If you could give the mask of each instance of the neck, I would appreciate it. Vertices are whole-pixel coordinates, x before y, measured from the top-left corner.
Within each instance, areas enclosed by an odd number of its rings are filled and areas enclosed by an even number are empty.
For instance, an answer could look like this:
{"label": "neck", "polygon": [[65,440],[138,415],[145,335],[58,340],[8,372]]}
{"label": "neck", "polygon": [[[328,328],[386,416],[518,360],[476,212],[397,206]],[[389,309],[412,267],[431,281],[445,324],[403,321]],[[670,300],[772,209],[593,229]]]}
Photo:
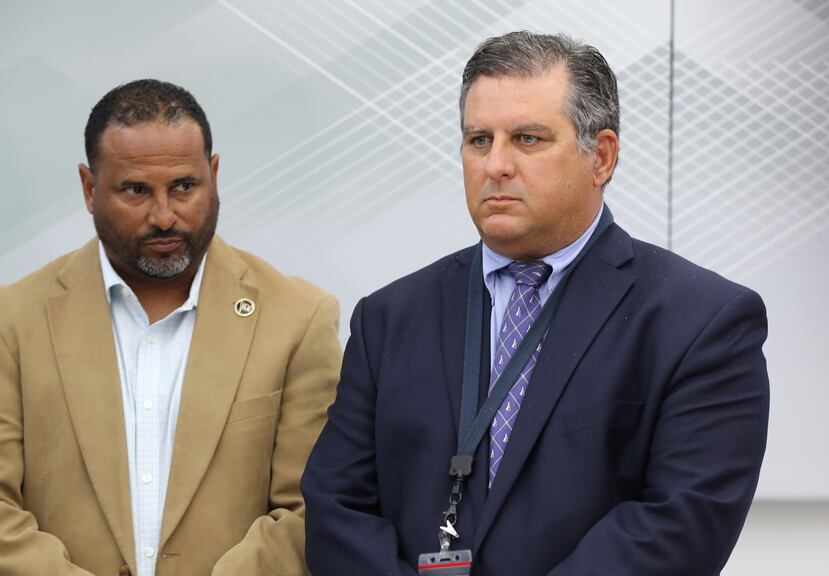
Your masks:
{"label": "neck", "polygon": [[151,325],[164,318],[183,304],[187,299],[189,295],[190,285],[173,288],[146,287],[141,289],[132,288],[146,313]]}
{"label": "neck", "polygon": [[191,286],[201,260],[193,262],[190,267],[181,274],[173,278],[154,278],[128,273],[115,269],[133,291],[145,311],[151,324],[164,318],[184,303],[189,296]]}

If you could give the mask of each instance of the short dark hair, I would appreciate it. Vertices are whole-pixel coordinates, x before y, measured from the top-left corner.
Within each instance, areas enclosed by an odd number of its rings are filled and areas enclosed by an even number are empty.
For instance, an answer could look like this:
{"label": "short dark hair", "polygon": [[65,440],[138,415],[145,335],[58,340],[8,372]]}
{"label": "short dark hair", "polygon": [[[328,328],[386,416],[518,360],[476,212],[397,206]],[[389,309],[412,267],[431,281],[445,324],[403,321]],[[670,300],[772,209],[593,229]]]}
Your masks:
{"label": "short dark hair", "polygon": [[550,71],[554,66],[562,65],[569,72],[570,90],[567,114],[575,125],[580,147],[585,151],[594,150],[596,143],[595,136],[601,130],[606,128],[614,131],[618,135],[620,130],[618,89],[616,77],[606,60],[596,48],[561,34],[554,35],[538,34],[526,31],[518,31],[487,39],[477,47],[464,70],[459,101],[461,126],[463,130],[465,104],[471,84],[479,75],[495,77],[504,76],[535,77]]}
{"label": "short dark hair", "polygon": [[111,90],[92,108],[85,129],[85,145],[88,164],[91,169],[98,156],[101,135],[112,122],[127,126],[133,126],[140,123],[158,121],[173,123],[189,117],[201,128],[204,144],[204,151],[209,159],[212,155],[212,137],[209,123],[203,110],[191,93],[175,84],[153,79],[140,79],[119,86]]}

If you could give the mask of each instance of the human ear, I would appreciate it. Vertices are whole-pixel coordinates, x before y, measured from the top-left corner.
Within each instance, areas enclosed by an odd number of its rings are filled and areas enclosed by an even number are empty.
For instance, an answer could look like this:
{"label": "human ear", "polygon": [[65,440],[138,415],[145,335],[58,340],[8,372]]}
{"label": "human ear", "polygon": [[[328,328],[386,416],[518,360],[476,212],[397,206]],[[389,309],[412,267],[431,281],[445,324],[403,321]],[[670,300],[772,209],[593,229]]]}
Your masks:
{"label": "human ear", "polygon": [[84,200],[88,213],[93,214],[94,184],[94,176],[91,169],[83,163],[78,165],[79,174],[83,191]]}
{"label": "human ear", "polygon": [[619,141],[618,137],[614,131],[609,129],[602,129],[595,135],[596,147],[594,152],[593,175],[593,186],[600,188],[609,180],[617,163],[619,148]]}
{"label": "human ear", "polygon": [[210,168],[212,177],[214,182],[216,181],[218,171],[219,167],[219,155],[214,153],[210,159]]}

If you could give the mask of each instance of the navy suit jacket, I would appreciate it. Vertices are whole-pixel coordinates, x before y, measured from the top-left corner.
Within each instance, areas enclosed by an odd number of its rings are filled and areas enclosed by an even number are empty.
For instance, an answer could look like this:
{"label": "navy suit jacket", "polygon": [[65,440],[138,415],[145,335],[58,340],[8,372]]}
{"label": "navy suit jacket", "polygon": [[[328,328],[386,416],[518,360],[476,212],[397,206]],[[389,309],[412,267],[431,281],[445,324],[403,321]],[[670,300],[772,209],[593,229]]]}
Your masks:
{"label": "navy suit jacket", "polygon": [[[487,438],[482,442],[460,507],[456,548],[472,548],[474,576],[530,575],[699,576],[718,574],[735,543],[752,500],[765,447],[768,415],[768,381],[762,346],[767,333],[764,304],[755,293],[660,248],[635,240],[614,223],[602,234],[573,273],[544,344],[494,484],[487,490]],[[416,575],[418,554],[438,550],[438,530],[450,491],[449,460],[456,447],[461,392],[467,289],[474,248],[467,248],[399,280],[360,301],[354,311],[337,397],[329,412],[329,420],[309,460],[302,483],[307,509],[306,559],[313,575]],[[485,398],[489,374],[489,323],[485,321],[482,344],[481,401]],[[485,300],[484,319],[489,318],[489,300]]]}

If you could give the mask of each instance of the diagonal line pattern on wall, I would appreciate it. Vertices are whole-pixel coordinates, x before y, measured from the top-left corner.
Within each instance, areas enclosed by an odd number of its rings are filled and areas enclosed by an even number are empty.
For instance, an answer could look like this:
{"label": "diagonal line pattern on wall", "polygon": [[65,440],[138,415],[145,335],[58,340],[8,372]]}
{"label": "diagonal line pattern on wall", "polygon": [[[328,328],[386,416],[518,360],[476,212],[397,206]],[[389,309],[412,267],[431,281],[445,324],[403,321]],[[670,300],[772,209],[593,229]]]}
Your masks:
{"label": "diagonal line pattern on wall", "polygon": [[636,236],[662,246],[667,245],[666,228],[667,196],[667,121],[669,106],[669,90],[668,75],[670,51],[667,45],[661,45],[619,72],[621,116],[621,146],[619,166],[607,191],[608,200],[616,216]]}
{"label": "diagonal line pattern on wall", "polygon": [[[676,106],[677,157],[683,159],[676,166],[676,184],[682,192],[676,203],[676,244],[678,251],[706,265],[722,271],[741,273],[772,265],[773,259],[793,250],[823,229],[821,220],[813,219],[814,213],[823,213],[829,203],[829,191],[821,175],[829,168],[829,143],[822,137],[829,127],[829,110],[826,105],[827,79],[811,66],[789,63],[748,61],[721,67],[717,76],[681,54],[677,60],[678,82]],[[722,189],[730,190],[727,196],[722,195]]]}
{"label": "diagonal line pattern on wall", "polygon": [[[315,70],[332,83],[354,97],[380,115],[386,120],[396,125],[403,130],[407,131],[406,126],[401,124],[397,119],[390,115],[384,110],[376,106],[364,95],[292,46],[237,8],[227,0],[217,0],[218,3],[278,44],[291,54]],[[453,160],[446,156],[445,152],[432,143],[425,140],[415,133],[408,131],[410,135],[421,143],[425,147],[435,153],[449,163],[454,164]]]}
{"label": "diagonal line pattern on wall", "polygon": [[[435,179],[460,182],[456,106],[457,80],[466,55],[454,49],[434,58],[431,51],[457,46],[458,34],[472,35],[477,42],[482,36],[469,28],[470,19],[461,17],[473,6],[428,3],[396,22],[388,4],[371,2],[358,5],[351,1],[330,6],[325,18],[347,23],[347,27],[372,38],[344,46],[338,36],[319,43],[314,50],[318,66],[337,71],[337,81],[354,86],[362,100],[356,108],[326,128],[290,148],[224,189],[223,226],[252,232],[277,222],[282,235],[287,229],[303,235],[320,233],[319,220],[333,220],[326,233],[366,224],[367,217],[376,225],[381,224],[383,211],[391,207],[417,178],[416,171],[427,172]],[[629,85],[624,120],[633,127],[624,136],[624,152],[626,160],[613,178],[611,202],[618,216],[638,235],[660,244],[665,244],[665,213],[664,120],[667,116],[667,53],[663,47],[660,53],[619,71]],[[498,24],[518,28],[529,19],[541,26],[571,22],[588,28],[600,11],[596,8],[575,10],[576,3],[555,3],[556,10],[540,10],[542,2],[529,4],[519,13],[512,4],[488,4],[485,10],[476,11],[478,18],[496,16]],[[255,7],[240,0],[233,5],[247,8],[269,27],[265,35],[290,37],[292,52],[302,52],[317,39],[313,33],[304,38],[289,35],[292,22],[279,22],[271,2]],[[347,74],[364,69],[351,64],[358,54],[379,52],[385,55],[376,64],[384,69],[367,79],[364,74]],[[447,198],[440,194],[424,197],[414,210],[433,210],[438,215]],[[620,50],[636,52],[647,46],[643,39],[627,34]],[[424,151],[421,144],[425,139],[435,144],[432,150]],[[435,148],[450,162],[434,161]],[[387,71],[389,61],[398,66],[395,72]],[[661,74],[647,68],[657,63]],[[388,134],[388,142],[377,142]]]}
{"label": "diagonal line pattern on wall", "polygon": [[[350,147],[345,152],[349,158],[355,154],[360,158],[356,164],[335,170],[325,171],[325,165],[317,166],[311,174],[302,176],[299,182],[292,182],[292,188],[298,187],[313,200],[307,201],[300,206],[279,205],[281,226],[289,226],[296,221],[306,227],[316,227],[315,221],[330,215],[340,222],[346,222],[354,217],[350,210],[353,205],[361,205],[366,197],[373,198],[372,187],[376,184],[371,177],[383,170],[383,177],[392,179],[409,166],[415,164],[433,174],[441,175],[445,172],[436,166],[423,162],[423,158],[413,153],[409,147],[397,145],[385,147],[375,145],[378,136],[394,130],[386,125],[365,126],[367,137],[362,139],[359,144],[370,147],[363,152],[361,148]],[[424,124],[423,135],[431,137],[436,133],[446,132],[446,128],[429,117],[412,124],[415,129]],[[408,154],[409,163],[393,163],[403,154]],[[399,184],[385,192],[391,194],[399,188]],[[415,117],[418,108],[413,108],[411,116]],[[436,92],[435,98],[448,96]],[[308,186],[297,186],[306,181],[310,182]],[[312,178],[318,171],[321,178]],[[358,194],[351,194],[355,190],[359,190]]]}
{"label": "diagonal line pattern on wall", "polygon": [[809,11],[828,24],[829,24],[829,4],[824,0],[794,0],[794,3]]}
{"label": "diagonal line pattern on wall", "polygon": [[[435,175],[446,171],[436,171],[435,162],[418,149],[414,155],[411,142],[404,144],[410,159],[406,164],[392,164],[386,156],[399,145],[392,141],[366,153],[365,145],[390,131],[398,142],[402,135],[377,120],[376,108],[384,109],[387,115],[396,114],[401,121],[407,112],[419,112],[418,123],[406,121],[410,134],[415,126],[441,126],[432,142],[437,142],[453,157],[455,169],[450,171],[455,178],[458,174],[457,152],[450,148],[458,141],[456,111],[445,104],[454,102],[457,78],[463,61],[455,49],[440,59],[430,58],[431,54],[423,53],[425,65],[389,91],[360,105],[361,113],[339,127],[336,138],[349,143],[346,152],[335,151],[335,158],[325,156],[313,145],[319,135],[299,145],[310,151],[298,161],[310,168],[304,172],[288,159],[296,154],[280,154],[281,159],[268,162],[267,168],[258,168],[255,180],[247,176],[245,190],[236,182],[224,191],[237,189],[230,202],[225,202],[224,221],[230,228],[243,223],[246,229],[253,230],[278,216],[280,228],[301,223],[308,228],[315,228],[313,222],[331,213],[339,215],[338,222],[352,220],[352,206],[377,205],[378,200],[360,179],[385,168],[387,172],[399,172],[406,169],[413,163]],[[455,23],[463,21],[427,7],[433,18]],[[400,33],[386,28],[383,33],[393,40],[406,40]],[[397,186],[386,189],[381,197],[394,196]],[[447,46],[457,45],[457,38],[445,35]],[[410,28],[412,17],[393,25]],[[282,184],[270,195],[267,188],[277,183]],[[335,178],[322,177],[323,172],[331,172]],[[451,65],[456,70],[450,75],[445,74]],[[405,41],[401,50],[412,51]],[[320,181],[315,181],[308,176],[320,175]],[[321,148],[333,149],[328,141]],[[468,28],[460,28],[461,33],[469,33]],[[440,89],[447,88],[454,93],[448,94]],[[435,72],[436,65],[447,67]],[[382,5],[369,5],[372,11]],[[371,16],[364,10],[356,10],[361,14]],[[380,24],[376,19],[369,17],[369,21]],[[436,209],[442,200],[437,198]],[[459,30],[456,24],[451,32]]]}
{"label": "diagonal line pattern on wall", "polygon": [[[334,199],[346,192],[343,188],[345,174],[353,173],[366,175],[378,167],[381,157],[398,148],[405,148],[411,155],[411,147],[395,126],[391,126],[376,117],[368,115],[357,119],[352,128],[346,131],[297,162],[286,162],[272,170],[274,174],[253,189],[258,190],[275,183],[290,182],[290,189],[281,189],[272,195],[262,195],[246,203],[231,215],[231,221],[250,221],[250,216],[257,215],[257,219],[267,219],[269,212],[266,206],[278,204],[282,218],[301,218],[327,200]],[[436,87],[452,85],[437,76],[434,80],[436,90],[430,90],[431,85],[424,83],[388,109],[393,112],[400,110],[400,119],[406,123],[410,130],[418,130],[423,137],[431,134],[420,130],[422,125],[434,124],[442,131],[450,131],[445,141],[449,141],[454,137],[453,122],[448,118],[437,118],[438,111],[427,112],[429,107],[452,97],[451,93],[438,91]],[[283,196],[294,196],[299,189],[306,199],[307,207],[282,204]],[[418,153],[411,156],[418,162],[433,169],[437,169],[436,164]],[[342,201],[336,201],[327,210],[341,210],[344,206]],[[379,142],[378,137],[391,134],[387,142]],[[427,93],[428,97],[419,98],[421,92]]]}

